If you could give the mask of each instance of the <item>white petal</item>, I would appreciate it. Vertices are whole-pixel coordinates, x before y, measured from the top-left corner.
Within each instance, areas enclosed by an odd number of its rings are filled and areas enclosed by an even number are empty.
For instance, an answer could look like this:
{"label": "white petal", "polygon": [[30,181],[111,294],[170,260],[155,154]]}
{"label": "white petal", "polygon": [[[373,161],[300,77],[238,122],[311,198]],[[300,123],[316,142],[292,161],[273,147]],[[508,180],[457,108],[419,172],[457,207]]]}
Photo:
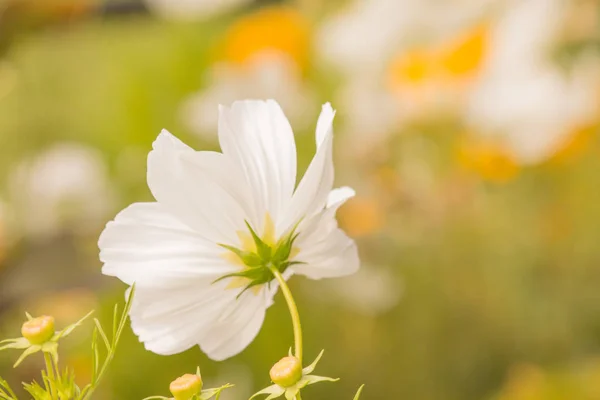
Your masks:
{"label": "white petal", "polygon": [[250,291],[246,292],[236,301],[231,303],[219,318],[211,325],[210,329],[200,343],[201,348],[212,360],[221,361],[237,354],[244,350],[254,339],[260,330],[264,320],[266,308],[271,304],[272,295],[269,290],[263,288],[260,294],[256,295]]}
{"label": "white petal", "polygon": [[265,101],[250,100],[236,102],[230,107],[220,107],[219,124],[219,140],[223,153],[239,166],[243,172],[247,182],[254,192],[255,212],[259,219],[256,224],[262,224],[266,212],[270,213],[272,218],[277,221],[283,209],[290,202],[296,179],[296,149],[292,130],[289,123],[278,104],[272,100]]}
{"label": "white petal", "polygon": [[345,201],[354,196],[354,190],[348,187],[342,187],[331,191],[328,200],[328,207],[320,213],[303,222],[299,227],[300,233],[294,245],[300,249],[299,254],[294,259],[303,263],[290,268],[296,273],[315,279],[348,275],[354,273],[359,267],[359,259],[355,243],[339,228],[335,216],[336,211]]}
{"label": "white petal", "polygon": [[333,185],[334,171],[332,157],[332,142],[333,138],[332,127],[332,122],[335,114],[328,102],[323,108],[317,124],[316,135],[317,151],[306,172],[298,186],[283,219],[278,225],[278,232],[283,232],[302,218],[306,217],[310,217],[325,207],[329,193]]}
{"label": "white petal", "polygon": [[191,283],[187,286],[169,289],[165,288],[136,288],[136,292],[130,313],[131,325],[134,332],[145,345],[146,349],[161,355],[170,355],[184,351],[200,343],[203,338],[226,308],[234,301],[236,293],[231,290],[226,290],[223,283],[212,284],[208,281]]}
{"label": "white petal", "polygon": [[326,207],[328,208],[336,206],[336,209],[346,201],[351,198],[355,196],[356,192],[352,188],[348,187],[343,187],[334,189],[329,193]]}
{"label": "white petal", "polygon": [[297,244],[300,249],[300,253],[294,259],[304,263],[290,267],[297,274],[304,275],[311,279],[317,279],[337,277],[349,275],[355,273],[358,269],[360,264],[356,245],[341,229],[336,229],[323,239],[313,242],[314,236],[308,239],[301,241],[299,236]]}
{"label": "white petal", "polygon": [[115,276],[130,285],[137,281],[138,286],[156,286],[173,285],[193,279],[208,279],[213,280],[235,269],[233,265],[226,262],[221,256],[225,250],[204,239],[172,215],[160,203],[137,203],[130,206],[117,215],[114,221],[108,223],[99,240],[100,258],[104,265],[102,271],[105,275]]}
{"label": "white petal", "polygon": [[200,235],[217,243],[233,243],[237,240],[235,232],[244,226],[244,221],[248,216],[243,206],[252,200],[245,195],[243,179],[237,174],[237,168],[222,154],[211,152],[196,152],[169,133],[163,130],[154,143],[153,148],[148,157],[148,184],[155,198],[181,220],[195,229]]}

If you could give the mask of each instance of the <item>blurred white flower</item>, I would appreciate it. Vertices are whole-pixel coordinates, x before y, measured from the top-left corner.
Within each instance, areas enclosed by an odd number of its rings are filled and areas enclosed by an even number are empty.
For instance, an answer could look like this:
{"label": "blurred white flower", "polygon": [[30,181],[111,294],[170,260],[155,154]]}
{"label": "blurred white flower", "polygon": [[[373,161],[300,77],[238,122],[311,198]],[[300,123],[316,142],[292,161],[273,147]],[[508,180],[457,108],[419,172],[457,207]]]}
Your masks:
{"label": "blurred white flower", "polygon": [[251,3],[252,0],[145,0],[146,4],[152,11],[161,16],[169,19],[186,21],[207,18],[230,10]]}
{"label": "blurred white flower", "polygon": [[117,277],[129,285],[136,283],[136,293],[130,314],[133,330],[149,350],[161,354],[175,354],[197,345],[214,360],[226,359],[242,351],[258,333],[278,286],[273,280],[273,272],[264,265],[268,263],[288,277],[295,272],[314,279],[347,275],[355,272],[359,265],[356,245],[337,226],[335,215],[337,208],[355,194],[351,188],[333,189],[332,128],[334,112],[328,103],[323,108],[316,127],[316,154],[296,189],[296,148],[291,125],[275,101],[236,101],[231,108],[220,107],[219,140],[223,153],[195,151],[164,130],[158,137],[148,157],[148,184],[157,202],[133,204],[121,212],[106,228],[99,240],[100,258],[104,262],[103,273]]}
{"label": "blurred white flower", "polygon": [[560,68],[552,59],[552,53],[555,49],[568,3],[563,0],[529,0],[513,4],[499,21],[492,32],[489,57],[477,88],[473,92],[468,111],[471,132],[506,147],[518,163],[526,164],[538,163],[551,156],[570,140],[573,134],[595,121],[598,111],[599,68],[598,59],[584,57],[576,62],[569,71]]}
{"label": "blurred white flower", "polygon": [[48,236],[68,228],[83,233],[95,230],[111,211],[114,201],[113,193],[110,187],[104,162],[100,153],[91,148],[72,143],[61,143],[54,146],[33,158],[24,160],[12,170],[9,176],[9,198],[16,230],[32,236]]}
{"label": "blurred white flower", "polygon": [[293,123],[301,128],[307,121],[306,115],[310,115],[313,110],[313,94],[302,79],[301,72],[296,63],[285,53],[273,51],[263,51],[253,56],[242,65],[229,63],[220,63],[213,66],[209,72],[207,80],[210,85],[193,96],[185,102],[182,108],[182,118],[191,131],[210,139],[216,139],[217,135],[218,119],[215,104],[229,104],[240,98],[271,98],[276,100]]}
{"label": "blurred white flower", "polygon": [[[378,268],[370,266],[363,266],[356,274],[331,282],[324,282],[320,287],[321,291],[316,294],[326,301],[336,301],[345,307],[355,312],[368,316],[376,316],[384,314],[394,308],[399,302],[403,293],[403,286],[389,269],[385,268]],[[315,295],[314,288],[310,294]]]}
{"label": "blurred white flower", "polygon": [[324,61],[335,66],[346,74],[346,81],[338,95],[342,110],[348,111],[345,121],[351,144],[356,148],[364,147],[368,137],[370,144],[374,144],[399,130],[403,124],[415,118],[428,117],[435,114],[430,111],[456,111],[461,109],[466,90],[479,69],[479,65],[486,50],[487,18],[493,8],[500,0],[477,1],[473,0],[377,0],[355,2],[349,9],[325,23],[316,42],[318,53]]}

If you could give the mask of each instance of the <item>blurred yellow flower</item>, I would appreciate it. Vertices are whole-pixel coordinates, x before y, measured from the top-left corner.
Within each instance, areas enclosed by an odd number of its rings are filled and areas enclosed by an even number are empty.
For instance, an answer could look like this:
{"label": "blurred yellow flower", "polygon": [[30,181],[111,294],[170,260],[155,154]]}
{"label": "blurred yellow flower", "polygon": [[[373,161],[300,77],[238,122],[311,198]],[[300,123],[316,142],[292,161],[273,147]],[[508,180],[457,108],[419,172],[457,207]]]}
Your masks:
{"label": "blurred yellow flower", "polygon": [[447,40],[433,48],[427,49],[419,48],[400,53],[397,57],[392,60],[389,71],[391,78],[391,82],[394,87],[414,84],[419,84],[432,79],[459,79],[472,77],[477,73],[484,59],[488,45],[488,25],[478,25]]}
{"label": "blurred yellow flower", "polygon": [[594,137],[599,132],[600,126],[596,124],[584,125],[573,130],[562,145],[549,160],[550,163],[561,164],[570,160],[572,160],[582,155],[589,147]]}
{"label": "blurred yellow flower", "polygon": [[385,220],[383,207],[375,198],[363,197],[357,197],[345,205],[339,212],[340,223],[351,237],[357,237],[364,236],[376,233],[382,229]]}
{"label": "blurred yellow flower", "polygon": [[517,175],[519,169],[518,165],[507,149],[500,145],[480,142],[482,143],[471,143],[461,145],[458,150],[458,158],[461,165],[470,170],[475,172],[484,179],[496,182],[504,182],[508,181]]}
{"label": "blurred yellow flower", "polygon": [[479,71],[482,65],[489,47],[489,26],[486,24],[480,24],[450,41],[447,45],[440,49],[439,57],[439,61],[442,71],[452,77],[458,78],[471,77]]}
{"label": "blurred yellow flower", "polygon": [[547,385],[544,373],[539,367],[532,365],[518,365],[510,370],[508,380],[497,399],[498,400],[542,400],[548,398],[544,396],[545,389]]}
{"label": "blurred yellow flower", "polygon": [[306,66],[308,59],[309,41],[309,24],[300,13],[290,8],[282,7],[272,7],[262,9],[252,14],[245,16],[231,26],[225,37],[223,48],[225,61],[244,64],[259,52],[280,52],[288,55],[302,67]]}

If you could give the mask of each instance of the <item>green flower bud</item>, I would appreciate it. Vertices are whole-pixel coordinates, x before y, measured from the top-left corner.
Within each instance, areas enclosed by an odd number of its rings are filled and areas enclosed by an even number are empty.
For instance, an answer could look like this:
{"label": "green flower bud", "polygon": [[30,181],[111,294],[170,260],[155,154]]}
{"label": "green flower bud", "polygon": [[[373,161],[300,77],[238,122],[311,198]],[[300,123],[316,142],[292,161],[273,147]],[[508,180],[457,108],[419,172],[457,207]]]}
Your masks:
{"label": "green flower bud", "polygon": [[278,385],[285,388],[292,386],[298,382],[302,377],[302,365],[298,358],[291,356],[283,358],[279,361],[271,368],[270,373],[271,380]]}
{"label": "green flower bud", "polygon": [[195,395],[199,394],[202,388],[203,384],[201,377],[197,375],[186,374],[172,381],[170,385],[170,390],[175,399],[176,400],[189,400]]}
{"label": "green flower bud", "polygon": [[34,318],[24,323],[21,330],[22,335],[32,344],[42,344],[51,339],[55,332],[54,319],[52,316],[42,316],[40,317]]}

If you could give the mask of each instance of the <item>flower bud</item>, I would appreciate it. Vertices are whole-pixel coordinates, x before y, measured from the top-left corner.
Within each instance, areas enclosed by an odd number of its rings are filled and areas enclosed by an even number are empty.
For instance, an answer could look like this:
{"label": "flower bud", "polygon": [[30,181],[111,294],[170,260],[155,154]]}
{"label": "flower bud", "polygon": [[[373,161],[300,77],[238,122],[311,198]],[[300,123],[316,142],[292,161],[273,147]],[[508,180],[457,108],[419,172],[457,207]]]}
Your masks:
{"label": "flower bud", "polygon": [[170,390],[175,399],[176,400],[189,400],[195,395],[199,394],[202,388],[203,384],[201,377],[197,375],[186,374],[174,380],[170,385]]}
{"label": "flower bud", "polygon": [[42,316],[40,317],[34,318],[24,323],[21,330],[22,335],[32,344],[42,344],[51,339],[55,332],[54,319],[52,316]]}
{"label": "flower bud", "polygon": [[298,358],[291,356],[283,358],[279,361],[271,368],[270,373],[271,380],[278,385],[285,388],[292,386],[298,382],[302,377],[302,365]]}

